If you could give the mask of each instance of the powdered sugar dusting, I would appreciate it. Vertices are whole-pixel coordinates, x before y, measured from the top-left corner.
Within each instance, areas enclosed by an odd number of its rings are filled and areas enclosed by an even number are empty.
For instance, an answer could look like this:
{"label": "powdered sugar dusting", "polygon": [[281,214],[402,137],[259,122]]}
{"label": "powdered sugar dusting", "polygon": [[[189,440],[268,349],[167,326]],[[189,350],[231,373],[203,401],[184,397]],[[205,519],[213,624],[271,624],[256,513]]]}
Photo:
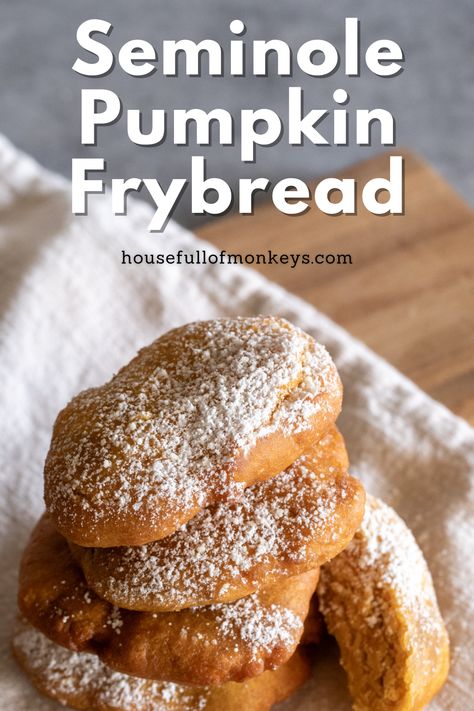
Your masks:
{"label": "powdered sugar dusting", "polygon": [[[34,537],[26,554],[37,572],[33,581],[20,580],[19,602],[22,614],[55,642],[77,651],[94,652],[114,669],[139,676],[189,683],[220,683],[238,676],[247,663],[255,662],[253,673],[289,656],[297,646],[303,630],[303,624],[319,575],[319,568],[289,578],[234,603],[194,608],[169,613],[135,612],[115,607],[86,589],[85,582],[69,551],[67,542],[46,517],[43,533]],[[66,580],[63,593],[57,588],[59,580]],[[203,662],[202,670],[195,665],[198,658]]]}
{"label": "powdered sugar dusting", "polygon": [[113,671],[105,665],[93,654],[73,652],[57,645],[31,626],[21,623],[13,641],[14,650],[22,666],[33,676],[41,690],[64,704],[73,703],[75,698],[87,699],[87,706],[104,707],[125,711],[167,711],[171,708],[178,708],[183,711],[202,711],[206,708],[209,691],[204,688],[189,687],[167,682],[159,683],[133,677]]}
{"label": "powdered sugar dusting", "polygon": [[139,547],[107,549],[83,549],[79,551],[88,581],[99,595],[119,604],[143,605],[142,609],[149,609],[153,606],[174,609],[229,599],[245,585],[256,586],[263,576],[300,572],[325,562],[326,546],[330,544],[331,556],[341,535],[341,528],[350,528],[349,518],[340,514],[360,505],[360,491],[338,466],[332,466],[337,459],[335,449],[344,449],[338,434],[334,432],[326,436],[315,450],[315,455],[304,456],[289,468],[270,481],[259,483],[247,489],[239,503],[221,504],[202,511],[171,537]]}
{"label": "powdered sugar dusting", "polygon": [[272,653],[275,648],[279,646],[290,648],[296,644],[303,632],[303,620],[291,610],[285,607],[273,604],[267,606],[261,602],[257,595],[252,595],[229,605],[214,605],[209,607],[216,615],[216,623],[218,627],[218,636],[222,639],[233,640],[246,646],[252,659],[256,659],[259,655]]}
{"label": "powdered sugar dusting", "polygon": [[232,500],[241,496],[243,485],[234,481],[232,474],[237,456],[248,451],[261,438],[273,431],[282,430],[289,434],[308,428],[310,418],[331,407],[328,396],[338,392],[339,382],[333,363],[324,348],[284,320],[269,317],[198,322],[172,332],[145,349],[105,386],[86,391],[77,396],[58,419],[45,469],[47,507],[59,518],[71,515],[71,501],[91,523],[102,518],[134,510],[136,517],[159,518],[165,512],[197,508],[216,500]]}
{"label": "powdered sugar dusting", "polygon": [[[351,564],[359,580],[359,589],[365,591],[370,604],[361,605],[361,611],[368,627],[382,626],[388,617],[388,605],[397,606],[401,614],[414,622],[414,634],[407,636],[407,645],[412,646],[418,641],[417,633],[430,635],[439,630],[444,639],[444,627],[436,607],[436,599],[430,574],[422,553],[408,527],[391,508],[373,497],[368,496],[362,525],[349,545],[340,556],[321,568],[321,579],[318,589],[322,614],[333,611],[337,602],[331,594],[331,585],[337,584],[337,571],[339,565]],[[376,595],[370,592],[385,589],[391,590],[391,596]]]}
{"label": "powdered sugar dusting", "polygon": [[373,497],[368,497],[364,518],[360,529],[346,549],[322,568],[318,596],[321,609],[329,630],[336,638],[340,647],[342,665],[346,670],[355,709],[424,708],[445,680],[449,666],[449,641],[438,606],[430,574],[422,553],[409,529],[391,508]]}

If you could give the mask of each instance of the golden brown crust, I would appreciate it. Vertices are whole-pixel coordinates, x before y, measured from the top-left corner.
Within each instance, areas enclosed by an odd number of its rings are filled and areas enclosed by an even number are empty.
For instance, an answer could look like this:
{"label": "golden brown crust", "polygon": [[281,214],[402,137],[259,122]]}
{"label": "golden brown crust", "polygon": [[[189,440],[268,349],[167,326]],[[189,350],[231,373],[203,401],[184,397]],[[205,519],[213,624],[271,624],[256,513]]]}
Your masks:
{"label": "golden brown crust", "polygon": [[337,372],[326,350],[306,334],[282,319],[262,317],[199,322],[173,330],[145,348],[106,385],[78,394],[58,416],[45,466],[45,501],[59,531],[78,545],[103,547],[140,545],[168,536],[207,505],[240,497],[244,487],[271,477],[285,469],[328,430],[340,411],[342,388]]}
{"label": "golden brown crust", "polygon": [[303,632],[303,625],[318,578],[318,569],[282,581],[277,585],[232,603],[165,613],[136,612],[118,608],[97,597],[88,587],[81,571],[71,554],[66,541],[55,529],[46,514],[36,526],[23,557],[20,570],[18,603],[21,611],[28,621],[57,643],[72,650],[94,652],[110,667],[124,673],[151,679],[201,685],[220,684],[230,680],[241,681],[286,662],[295,650]]}
{"label": "golden brown crust", "polygon": [[316,592],[312,597],[308,614],[305,620],[303,636],[300,641],[300,645],[316,645],[320,643],[326,633],[326,626],[322,615],[319,609],[319,603]]}
{"label": "golden brown crust", "polygon": [[310,673],[310,662],[300,649],[283,665],[274,671],[269,671],[242,683],[229,682],[219,687],[187,687],[165,682],[155,682],[135,678],[115,672],[107,667],[94,655],[69,651],[55,644],[29,625],[22,623],[13,638],[13,652],[20,665],[39,691],[43,694],[73,708],[92,711],[268,711],[273,704],[287,697],[306,681]]}
{"label": "golden brown crust", "polygon": [[72,552],[80,563],[89,585],[101,597],[118,606],[130,609],[160,612],[234,601],[261,588],[273,585],[283,578],[299,574],[323,564],[344,549],[359,526],[363,515],[365,497],[362,485],[347,474],[348,461],[343,439],[334,427],[325,437],[287,470],[269,481],[259,483],[247,489],[240,501],[233,504],[221,504],[202,511],[183,528],[168,538],[140,547],[107,549],[72,546]]}
{"label": "golden brown crust", "polygon": [[373,497],[368,497],[363,523],[348,548],[321,569],[321,581],[317,591],[320,605],[330,633],[336,637],[341,651],[341,662],[347,673],[355,711],[419,711],[430,701],[445,681],[449,665],[449,641],[438,607],[431,577],[422,553],[408,528],[392,509]]}

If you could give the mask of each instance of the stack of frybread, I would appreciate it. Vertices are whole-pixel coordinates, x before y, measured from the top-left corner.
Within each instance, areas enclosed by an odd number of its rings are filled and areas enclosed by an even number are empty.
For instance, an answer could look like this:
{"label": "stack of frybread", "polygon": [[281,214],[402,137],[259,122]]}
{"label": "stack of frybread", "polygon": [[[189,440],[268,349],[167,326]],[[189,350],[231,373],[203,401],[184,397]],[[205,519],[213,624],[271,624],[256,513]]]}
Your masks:
{"label": "stack of frybread", "polygon": [[[169,332],[143,350],[106,385],[82,392],[58,415],[45,467],[46,512],[35,528],[20,565],[19,605],[22,617],[14,642],[15,655],[41,692],[75,708],[121,711],[169,710],[264,711],[297,688],[309,675],[309,662],[301,643],[312,636],[308,616],[322,565],[334,559],[340,562],[335,574],[343,577],[341,554],[352,555],[367,579],[367,568],[359,565],[367,548],[360,535],[380,536],[372,522],[390,520],[380,503],[369,499],[371,518],[364,517],[365,494],[361,484],[347,473],[348,463],[344,443],[334,424],[341,408],[342,388],[337,371],[327,352],[309,336],[282,319],[265,317],[198,322]],[[338,588],[330,566],[325,566],[320,597],[330,631],[338,638]],[[443,654],[433,662],[437,675],[429,689],[432,696],[446,671],[447,645],[428,574],[423,594],[434,600],[431,617]],[[363,672],[348,670],[351,684]],[[370,558],[379,571],[388,563]],[[354,650],[344,648],[350,658],[347,668],[354,659]]]}

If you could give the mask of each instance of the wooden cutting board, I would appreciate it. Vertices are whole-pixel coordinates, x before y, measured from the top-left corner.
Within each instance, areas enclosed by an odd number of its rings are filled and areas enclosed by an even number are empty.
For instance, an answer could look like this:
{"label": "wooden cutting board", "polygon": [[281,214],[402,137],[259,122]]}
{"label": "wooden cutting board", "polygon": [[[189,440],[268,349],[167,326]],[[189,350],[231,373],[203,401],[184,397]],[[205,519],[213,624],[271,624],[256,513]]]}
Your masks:
{"label": "wooden cutting board", "polygon": [[[301,265],[292,270],[289,265],[259,265],[256,269],[308,301],[366,343],[430,394],[474,424],[474,211],[461,200],[444,180],[419,158],[405,151],[405,214],[398,216],[374,216],[361,206],[357,215],[332,217],[323,214],[313,205],[303,216],[289,217],[278,212],[271,203],[261,204],[250,217],[238,215],[211,221],[197,231],[201,237],[232,253],[255,253],[270,249],[282,253],[310,253],[352,254],[352,264],[316,265]],[[386,154],[345,170],[344,177],[354,177],[363,185],[369,178],[387,175],[388,161]]]}

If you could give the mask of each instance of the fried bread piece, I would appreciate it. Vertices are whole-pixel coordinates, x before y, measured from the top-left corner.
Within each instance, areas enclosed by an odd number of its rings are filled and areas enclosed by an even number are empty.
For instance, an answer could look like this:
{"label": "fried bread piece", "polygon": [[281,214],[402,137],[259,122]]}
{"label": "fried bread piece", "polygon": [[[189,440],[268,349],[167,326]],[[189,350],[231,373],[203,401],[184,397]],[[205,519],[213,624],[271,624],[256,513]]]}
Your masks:
{"label": "fried bread piece", "polygon": [[131,611],[116,607],[98,597],[87,585],[81,570],[71,553],[67,542],[55,529],[46,514],[37,525],[24,554],[20,568],[18,601],[20,610],[26,619],[55,642],[72,650],[94,652],[110,667],[126,674],[152,679],[199,685],[221,684],[227,681],[241,681],[286,662],[294,652],[302,635],[304,623],[319,574],[318,568],[284,580],[271,587],[232,603],[182,610],[178,612],[152,613]]}
{"label": "fried bread piece", "polygon": [[74,652],[57,645],[27,623],[19,623],[13,642],[13,652],[20,665],[39,692],[63,704],[86,711],[243,711],[268,711],[273,704],[288,697],[309,678],[311,665],[305,654],[298,649],[286,663],[274,671],[267,671],[242,683],[229,682],[219,687],[195,687],[140,679],[115,672],[102,663],[96,655]]}
{"label": "fried bread piece", "polygon": [[45,503],[60,533],[80,546],[102,547],[142,545],[170,535],[209,504],[239,499],[245,487],[283,471],[328,430],[341,410],[342,386],[335,367],[326,350],[309,336],[286,321],[272,316],[195,322],[169,332],[144,349],[105,385],[79,393],[59,414],[54,427],[50,449],[45,464]]}
{"label": "fried bread piece", "polygon": [[330,633],[334,635],[340,647],[342,665],[347,673],[355,711],[419,711],[429,702],[445,681],[449,665],[449,640],[438,607],[431,577],[422,553],[409,529],[393,510],[382,502],[370,495],[361,527],[345,550],[321,569],[321,580],[317,590],[320,606]]}
{"label": "fried bread piece", "polygon": [[269,481],[257,483],[247,489],[241,501],[231,504],[218,504],[197,514],[188,524],[169,537],[144,546],[128,548],[87,548],[71,545],[72,552],[80,563],[88,583],[99,596],[118,606],[136,610],[165,611],[232,601],[278,582],[281,578],[296,575],[325,563],[346,547],[362,521],[365,497],[362,485],[347,473],[348,461],[342,437],[334,426],[329,433],[288,469]]}

